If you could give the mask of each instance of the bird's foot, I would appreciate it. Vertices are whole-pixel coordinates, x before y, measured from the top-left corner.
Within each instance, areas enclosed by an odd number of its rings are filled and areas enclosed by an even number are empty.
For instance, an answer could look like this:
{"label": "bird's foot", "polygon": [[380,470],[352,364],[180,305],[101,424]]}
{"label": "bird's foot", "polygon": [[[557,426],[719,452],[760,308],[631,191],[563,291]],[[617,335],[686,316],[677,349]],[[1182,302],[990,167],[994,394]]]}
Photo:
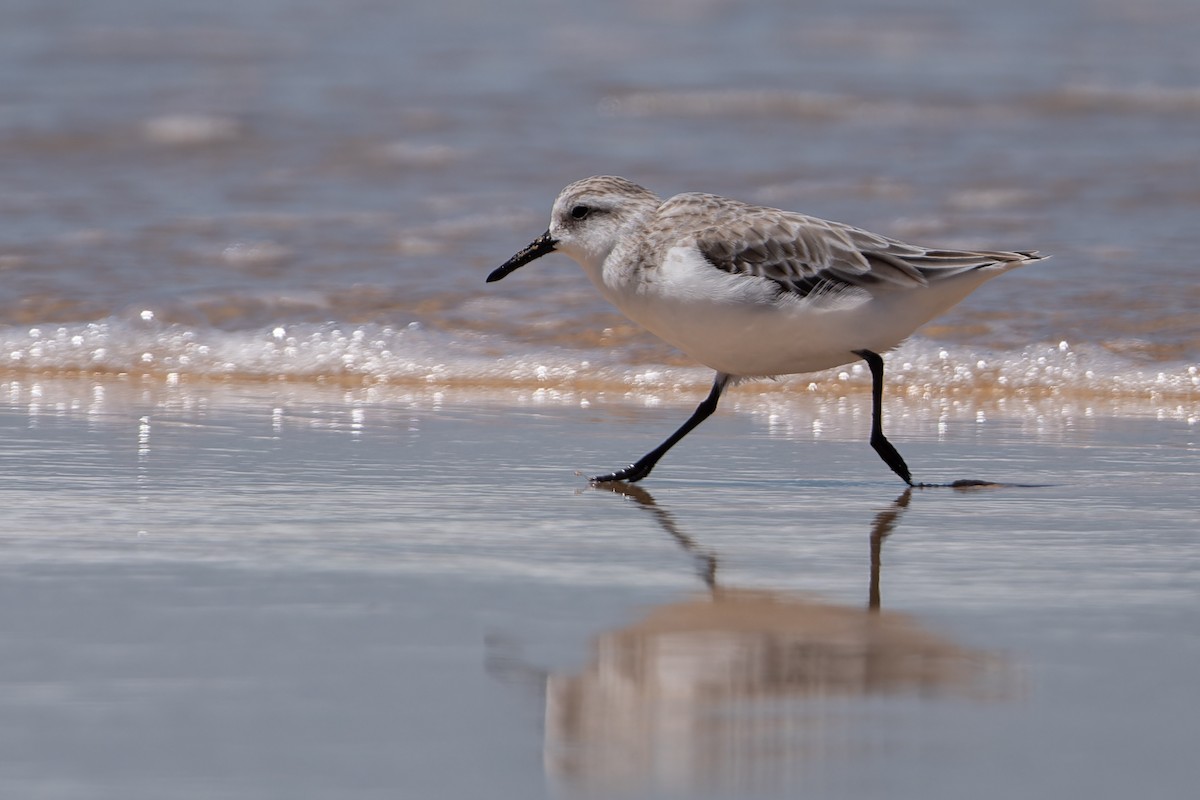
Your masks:
{"label": "bird's foot", "polygon": [[648,465],[640,461],[608,474],[593,476],[589,478],[589,483],[593,485],[618,482],[636,482],[649,475],[653,465]]}
{"label": "bird's foot", "polygon": [[899,477],[911,488],[925,488],[925,484],[914,483],[909,469],[904,460],[894,446],[881,434],[872,437],[871,444],[873,448],[895,474]]}

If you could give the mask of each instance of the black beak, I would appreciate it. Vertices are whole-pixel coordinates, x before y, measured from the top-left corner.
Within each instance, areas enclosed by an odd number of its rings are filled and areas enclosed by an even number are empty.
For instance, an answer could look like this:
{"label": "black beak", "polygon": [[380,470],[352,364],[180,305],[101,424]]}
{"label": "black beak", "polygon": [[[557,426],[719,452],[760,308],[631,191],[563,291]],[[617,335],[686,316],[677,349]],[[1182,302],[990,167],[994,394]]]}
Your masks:
{"label": "black beak", "polygon": [[494,282],[502,279],[512,272],[530,262],[555,250],[557,241],[550,236],[549,229],[547,231],[487,276],[486,282]]}

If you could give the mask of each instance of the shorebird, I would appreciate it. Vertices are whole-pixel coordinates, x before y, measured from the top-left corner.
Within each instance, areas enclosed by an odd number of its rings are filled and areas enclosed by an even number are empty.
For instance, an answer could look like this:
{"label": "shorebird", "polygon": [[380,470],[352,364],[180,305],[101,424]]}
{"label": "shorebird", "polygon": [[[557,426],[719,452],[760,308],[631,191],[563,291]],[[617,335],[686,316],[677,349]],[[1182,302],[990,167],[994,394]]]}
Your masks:
{"label": "shorebird", "polygon": [[491,283],[542,256],[559,251],[576,261],[603,296],[630,319],[716,372],[711,391],[684,424],[661,444],[627,467],[590,478],[591,483],[642,480],[671,448],[714,412],[725,389],[737,380],[813,372],[863,359],[871,371],[873,404],[870,444],[883,460],[908,486],[915,486],[908,466],[882,430],[883,357],[923,324],[952,307],[982,284],[1009,270],[1044,258],[1035,251],[969,251],[920,247],[844,224],[704,193],[682,193],[664,201],[649,190],[618,176],[595,176],[567,185],[555,200],[548,230],[486,277]]}

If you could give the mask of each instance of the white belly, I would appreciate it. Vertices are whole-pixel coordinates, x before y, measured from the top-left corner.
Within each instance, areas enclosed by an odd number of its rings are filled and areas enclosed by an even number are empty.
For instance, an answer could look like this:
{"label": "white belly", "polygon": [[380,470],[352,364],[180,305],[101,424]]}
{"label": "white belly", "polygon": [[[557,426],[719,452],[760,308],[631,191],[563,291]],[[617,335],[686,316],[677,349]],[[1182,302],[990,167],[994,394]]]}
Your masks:
{"label": "white belly", "polygon": [[[979,285],[1003,271],[973,271],[928,287],[885,291],[875,294],[863,291],[832,304],[777,293],[774,283],[710,270],[720,285],[705,287],[692,282],[682,291],[666,282],[642,286],[640,291],[611,298],[627,316],[691,357],[717,371],[742,378],[805,373],[831,368],[858,360],[855,350],[869,350],[880,353],[893,349],[926,322],[953,306]],[[736,281],[733,291],[727,281]]]}

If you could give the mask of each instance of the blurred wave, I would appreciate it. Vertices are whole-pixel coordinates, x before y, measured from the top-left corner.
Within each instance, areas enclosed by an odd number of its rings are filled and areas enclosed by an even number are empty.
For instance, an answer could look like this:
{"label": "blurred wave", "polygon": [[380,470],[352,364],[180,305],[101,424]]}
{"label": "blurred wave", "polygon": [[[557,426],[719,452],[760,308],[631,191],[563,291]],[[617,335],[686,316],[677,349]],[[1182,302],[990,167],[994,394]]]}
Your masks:
{"label": "blurred wave", "polygon": [[[173,385],[190,381],[249,381],[338,382],[351,386],[393,385],[550,392],[542,398],[578,402],[578,393],[613,392],[665,393],[686,396],[706,389],[711,379],[710,370],[678,363],[666,366],[634,359],[638,351],[599,347],[527,347],[487,334],[429,329],[416,322],[405,326],[322,324],[279,325],[252,331],[224,331],[161,323],[148,310],[136,319],[74,325],[0,329],[0,378],[136,376]],[[1077,347],[1065,341],[1008,351],[954,348],[916,337],[888,356],[888,395],[930,403],[949,400],[977,402],[1054,400],[1096,404],[1109,413],[1166,413],[1195,417],[1200,393],[1200,368],[1193,364],[1142,364],[1092,346]],[[768,381],[748,381],[749,392],[764,395],[797,392],[826,399],[870,391],[870,375],[861,363],[837,369]]]}

